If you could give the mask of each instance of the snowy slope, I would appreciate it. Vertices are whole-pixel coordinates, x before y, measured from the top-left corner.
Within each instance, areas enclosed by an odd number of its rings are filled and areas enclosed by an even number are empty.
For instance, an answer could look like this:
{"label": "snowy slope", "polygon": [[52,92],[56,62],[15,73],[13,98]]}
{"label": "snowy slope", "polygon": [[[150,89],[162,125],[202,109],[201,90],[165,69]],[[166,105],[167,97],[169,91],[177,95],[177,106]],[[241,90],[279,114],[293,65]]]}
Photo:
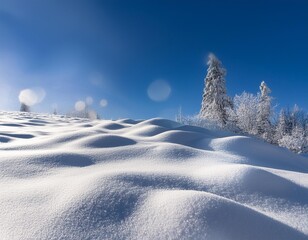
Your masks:
{"label": "snowy slope", "polygon": [[0,111],[0,239],[183,239],[308,239],[308,159],[250,137],[239,136],[190,126],[182,126],[175,122],[163,119],[152,119],[144,121],[136,121],[128,119],[113,121],[91,121],[53,116]]}

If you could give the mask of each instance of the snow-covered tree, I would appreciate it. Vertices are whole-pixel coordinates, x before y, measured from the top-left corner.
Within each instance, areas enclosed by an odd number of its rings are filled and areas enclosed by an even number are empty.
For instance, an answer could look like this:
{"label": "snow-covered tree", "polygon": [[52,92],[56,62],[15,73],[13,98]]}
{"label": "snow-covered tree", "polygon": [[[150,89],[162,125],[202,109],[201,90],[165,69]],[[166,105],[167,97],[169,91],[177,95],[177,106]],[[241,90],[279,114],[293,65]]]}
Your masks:
{"label": "snow-covered tree", "polygon": [[287,135],[283,136],[279,141],[278,140],[279,146],[285,147],[295,152],[300,153],[304,152],[306,150],[307,142],[306,143],[307,139],[305,136],[305,132],[304,129],[300,126],[294,126],[296,127],[292,129],[292,131],[291,135]]}
{"label": "snow-covered tree", "polygon": [[234,98],[234,108],[236,113],[237,119],[237,124],[240,129],[244,132],[251,134],[256,134],[256,120],[258,105],[259,100],[259,96],[254,95],[250,93],[243,92],[241,95],[236,95]]}
{"label": "snow-covered tree", "polygon": [[306,122],[307,124],[308,122],[308,118],[306,113],[302,110],[295,104],[293,108],[291,110],[288,108],[285,110],[286,114],[285,113],[286,119],[286,133],[290,135],[291,135],[292,131],[296,126],[300,126],[305,129]]}
{"label": "snow-covered tree", "polygon": [[24,103],[21,103],[20,110],[22,112],[30,112],[30,107]]}
{"label": "snow-covered tree", "polygon": [[288,134],[287,118],[286,111],[285,109],[282,109],[279,114],[278,122],[276,127],[275,130],[274,142],[277,143],[278,143],[280,139],[281,139],[286,135]]}
{"label": "snow-covered tree", "polygon": [[237,116],[236,111],[233,106],[233,108],[227,108],[227,113],[228,119],[227,123],[224,127],[224,129],[226,129],[233,132],[237,133],[241,132],[241,130],[238,125],[238,120]]}
{"label": "snow-covered tree", "polygon": [[304,119],[306,119],[305,128],[305,143],[303,148],[303,152],[306,153],[308,153],[308,114],[306,114],[306,118]]}
{"label": "snow-covered tree", "polygon": [[262,137],[268,141],[271,141],[272,135],[271,117],[272,113],[272,97],[268,95],[272,92],[271,91],[268,87],[264,81],[262,81],[260,87],[260,97],[258,105],[257,124],[257,131],[258,135]]}
{"label": "snow-covered tree", "polygon": [[296,105],[295,105],[292,110],[287,109],[283,109],[280,113],[279,119],[276,128],[275,138],[275,142],[279,144],[279,146],[285,147],[293,151],[298,153],[307,152],[308,150],[308,115]]}
{"label": "snow-covered tree", "polygon": [[182,111],[182,107],[180,106],[178,110],[178,112],[175,118],[175,122],[176,121],[180,123],[182,123],[183,116]]}
{"label": "snow-covered tree", "polygon": [[227,109],[232,107],[232,103],[231,99],[227,95],[226,91],[225,80],[226,70],[222,66],[221,62],[219,60],[213,53],[209,55],[207,74],[205,80],[205,86],[203,96],[201,109],[199,115],[201,117],[218,123],[223,126],[227,124],[228,118]]}

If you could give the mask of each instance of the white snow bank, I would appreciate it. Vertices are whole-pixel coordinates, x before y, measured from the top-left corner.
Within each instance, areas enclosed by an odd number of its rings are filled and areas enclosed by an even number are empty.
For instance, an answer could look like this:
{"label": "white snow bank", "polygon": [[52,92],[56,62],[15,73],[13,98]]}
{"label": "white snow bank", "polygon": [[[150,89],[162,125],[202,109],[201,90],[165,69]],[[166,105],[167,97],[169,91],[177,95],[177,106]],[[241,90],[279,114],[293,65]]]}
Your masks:
{"label": "white snow bank", "polygon": [[234,136],[221,132],[181,125],[172,121],[163,119],[152,119],[144,121],[137,121],[126,119],[115,121],[88,121],[83,119],[12,112],[1,112],[0,117],[0,239],[176,239],[308,239],[308,159],[250,137]]}

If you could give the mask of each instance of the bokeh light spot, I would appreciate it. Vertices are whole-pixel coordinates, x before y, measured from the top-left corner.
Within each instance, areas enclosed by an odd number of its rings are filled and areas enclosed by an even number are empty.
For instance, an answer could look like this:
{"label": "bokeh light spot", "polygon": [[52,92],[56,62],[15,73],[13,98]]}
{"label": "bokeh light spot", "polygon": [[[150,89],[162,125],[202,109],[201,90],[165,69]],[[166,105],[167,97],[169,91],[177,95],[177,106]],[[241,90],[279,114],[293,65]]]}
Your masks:
{"label": "bokeh light spot", "polygon": [[163,101],[167,100],[170,95],[171,91],[171,87],[170,86],[166,81],[162,80],[156,80],[150,84],[147,90],[147,93],[150,99],[154,101]]}
{"label": "bokeh light spot", "polygon": [[41,102],[45,98],[46,94],[45,90],[41,88],[35,88],[33,89],[24,89],[20,91],[19,96],[19,100],[20,102],[25,104],[29,106],[32,106],[36,104]]}
{"label": "bokeh light spot", "polygon": [[75,104],[75,110],[78,111],[83,111],[85,109],[86,105],[87,104],[83,101],[77,101]]}
{"label": "bokeh light spot", "polygon": [[106,107],[108,105],[108,101],[105,99],[101,99],[100,104],[101,107]]}

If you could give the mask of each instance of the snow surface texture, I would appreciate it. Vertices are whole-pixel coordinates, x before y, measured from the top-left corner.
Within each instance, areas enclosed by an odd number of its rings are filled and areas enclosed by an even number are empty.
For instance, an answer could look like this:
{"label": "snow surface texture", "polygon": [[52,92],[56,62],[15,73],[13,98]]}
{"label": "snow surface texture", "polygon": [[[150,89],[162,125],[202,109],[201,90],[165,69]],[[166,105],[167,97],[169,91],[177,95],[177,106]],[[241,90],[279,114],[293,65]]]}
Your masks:
{"label": "snow surface texture", "polygon": [[11,112],[1,112],[0,120],[0,239],[193,239],[308,239],[308,158],[296,155],[288,151],[253,138],[188,126],[183,126],[173,121],[162,119],[152,119],[144,121],[136,121],[128,119],[113,121],[98,120],[94,121],[56,116]]}

